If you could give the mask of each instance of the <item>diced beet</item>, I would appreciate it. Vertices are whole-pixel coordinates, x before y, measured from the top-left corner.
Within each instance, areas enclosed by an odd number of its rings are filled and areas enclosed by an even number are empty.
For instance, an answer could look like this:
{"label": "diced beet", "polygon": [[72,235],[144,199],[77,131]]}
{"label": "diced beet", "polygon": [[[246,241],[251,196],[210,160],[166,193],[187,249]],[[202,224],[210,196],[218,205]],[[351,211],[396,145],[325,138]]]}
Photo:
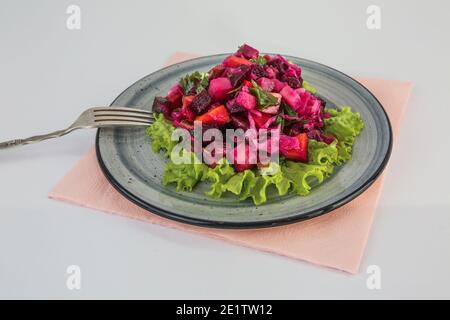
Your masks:
{"label": "diced beet", "polygon": [[295,90],[300,96],[303,96],[301,95],[307,91],[303,88],[298,88]]}
{"label": "diced beet", "polygon": [[327,144],[328,144],[332,143],[335,139],[333,136],[324,134],[323,132],[317,129],[314,129],[307,132],[308,138],[323,142],[324,142]]}
{"label": "diced beet", "polygon": [[183,128],[190,131],[194,129],[194,125],[186,120],[182,120],[180,121],[173,120],[172,124],[176,127]]}
{"label": "diced beet", "polygon": [[241,65],[235,68],[228,68],[225,72],[226,75],[230,80],[232,87],[235,88],[246,78],[249,71],[250,71],[250,67],[247,65]]}
{"label": "diced beet", "polygon": [[264,90],[270,92],[274,89],[275,85],[273,80],[265,77],[261,77],[256,81],[259,86]]}
{"label": "diced beet", "polygon": [[163,113],[166,118],[170,119],[172,108],[170,101],[166,98],[162,97],[155,97],[152,107],[152,111],[155,112],[159,113]]}
{"label": "diced beet", "polygon": [[212,100],[210,96],[206,90],[204,90],[200,92],[200,93],[196,95],[190,104],[189,107],[194,114],[198,115],[202,114],[207,111],[212,102]]}
{"label": "diced beet", "polygon": [[268,65],[265,65],[264,68],[267,74],[267,77],[271,79],[272,79],[276,78],[278,74],[278,70]]}
{"label": "diced beet", "polygon": [[258,64],[254,64],[251,70],[251,79],[256,80],[262,77],[267,77],[268,75],[266,71],[263,66],[262,66]]}
{"label": "diced beet", "polygon": [[287,130],[286,130],[288,134],[292,136],[296,136],[301,133],[304,132],[303,125],[305,125],[301,122],[296,122],[288,127]]}
{"label": "diced beet", "polygon": [[237,104],[247,109],[248,110],[250,110],[255,108],[257,104],[255,96],[247,92],[243,91],[241,91],[238,95],[236,99],[236,104]]}
{"label": "diced beet", "polygon": [[228,101],[227,100],[226,106],[228,110],[231,114],[239,113],[247,110],[243,107],[237,104],[236,103],[236,99],[232,99]]}
{"label": "diced beet", "polygon": [[298,78],[291,76],[291,77],[284,75],[281,77],[281,81],[282,81],[288,84],[291,88],[296,89],[301,87],[302,85],[302,84]]}
{"label": "diced beet", "polygon": [[212,68],[209,72],[209,81],[216,78],[221,77],[224,72],[226,68],[224,65],[220,64]]}
{"label": "diced beet", "polygon": [[182,99],[182,105],[181,112],[186,119],[191,122],[193,122],[195,118],[195,115],[189,107],[195,96],[184,96]]}
{"label": "diced beet", "polygon": [[171,119],[174,121],[180,122],[182,121],[184,117],[180,108],[176,108],[178,109],[174,109],[171,113]]}
{"label": "diced beet", "polygon": [[300,78],[301,76],[301,68],[296,65],[297,64],[289,63],[288,61],[288,67],[285,73],[285,75],[291,77]]}
{"label": "diced beet", "polygon": [[296,161],[307,162],[308,158],[308,137],[306,133],[301,133],[296,136],[292,137],[280,135],[279,151],[285,158]]}
{"label": "diced beet", "polygon": [[250,126],[248,121],[247,117],[240,115],[231,115],[231,122],[234,127],[239,128],[245,130],[249,129]]}
{"label": "diced beet", "polygon": [[276,55],[271,61],[271,63],[274,63],[279,71],[281,72],[280,76],[284,75],[298,78],[301,77],[301,68],[299,67],[295,64],[291,63],[282,56],[280,55]]}
{"label": "diced beet", "polygon": [[300,97],[296,91],[289,86],[287,85],[280,91],[281,97],[285,100],[287,104],[295,110],[299,108],[301,102]]}
{"label": "diced beet", "polygon": [[[256,166],[257,155],[256,151],[255,154],[250,154],[250,147],[246,144],[246,145],[241,147],[237,146],[233,150],[234,162],[233,164],[237,172],[241,172],[247,170],[247,169],[251,169]],[[239,152],[245,152],[242,156]]]}
{"label": "diced beet", "polygon": [[167,95],[167,98],[171,103],[174,108],[180,107],[183,94],[183,90],[181,86],[178,84],[176,84],[170,88]]}
{"label": "diced beet", "polygon": [[208,92],[211,97],[214,101],[222,101],[227,98],[228,94],[233,88],[229,79],[225,77],[220,77],[210,81]]}
{"label": "diced beet", "polygon": [[263,128],[264,126],[267,122],[272,116],[272,115],[264,113],[259,114],[261,115],[254,114],[253,113],[252,118],[256,127],[259,128]]}
{"label": "diced beet", "polygon": [[270,66],[274,67],[279,73],[284,74],[287,70],[289,66],[281,59],[277,56],[273,58],[267,63]]}
{"label": "diced beet", "polygon": [[276,79],[272,79],[274,84],[274,86],[273,91],[275,92],[279,92],[283,89],[286,84],[275,78]]}
{"label": "diced beet", "polygon": [[239,48],[238,52],[242,54],[245,58],[249,59],[256,58],[259,56],[259,51],[256,49],[246,44],[244,44]]}

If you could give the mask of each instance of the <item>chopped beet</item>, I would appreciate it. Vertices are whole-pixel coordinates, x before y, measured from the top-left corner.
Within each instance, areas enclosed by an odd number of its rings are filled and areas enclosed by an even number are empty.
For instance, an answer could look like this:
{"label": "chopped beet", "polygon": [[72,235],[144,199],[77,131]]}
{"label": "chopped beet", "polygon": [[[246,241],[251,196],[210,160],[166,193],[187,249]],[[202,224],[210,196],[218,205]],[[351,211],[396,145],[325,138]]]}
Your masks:
{"label": "chopped beet", "polygon": [[302,100],[296,91],[289,86],[287,84],[280,92],[281,96],[292,109],[297,110],[301,105]]}
{"label": "chopped beet", "polygon": [[287,128],[287,131],[290,136],[296,136],[299,134],[304,132],[303,125],[303,123],[299,122],[298,122],[291,125]]}
{"label": "chopped beet", "polygon": [[212,68],[209,72],[209,80],[215,79],[216,78],[221,77],[224,72],[226,68],[224,65],[220,64]]}
{"label": "chopped beet", "polygon": [[243,107],[237,104],[236,103],[236,99],[230,99],[226,104],[226,106],[228,110],[231,114],[239,113],[247,110]]}
{"label": "chopped beet", "polygon": [[283,61],[280,59],[276,57],[267,63],[270,66],[274,67],[279,73],[284,74],[287,70],[289,66]]}
{"label": "chopped beet", "polygon": [[225,100],[228,96],[228,94],[233,88],[229,79],[225,77],[220,77],[214,79],[210,81],[209,85],[208,92],[213,101],[215,101],[219,102]]}
{"label": "chopped beet", "polygon": [[256,49],[246,44],[243,44],[243,45],[239,47],[238,53],[242,54],[245,58],[249,59],[256,58],[259,56],[259,51]]}
{"label": "chopped beet", "polygon": [[267,74],[267,77],[271,79],[272,79],[276,78],[278,74],[278,70],[268,65],[265,65],[264,68]]}
{"label": "chopped beet", "polygon": [[274,86],[273,91],[275,92],[279,92],[287,85],[283,82],[282,82],[279,80],[275,78],[276,79],[272,79],[274,84]]}
{"label": "chopped beet", "polygon": [[275,86],[273,79],[265,78],[266,77],[262,77],[257,80],[257,84],[265,91],[267,91],[272,92]]}
{"label": "chopped beet", "polygon": [[259,65],[260,64],[256,64],[252,67],[251,74],[251,78],[254,80],[256,80],[262,77],[268,77],[268,75],[266,71],[263,66]]}
{"label": "chopped beet", "polygon": [[324,134],[323,132],[317,129],[314,129],[307,132],[308,138],[323,142],[324,142],[327,144],[331,144],[335,139],[333,136]]}
{"label": "chopped beet", "polygon": [[240,91],[236,98],[236,104],[237,104],[243,107],[248,110],[254,109],[256,107],[257,103],[255,96],[247,92],[243,91]]}
{"label": "chopped beet", "polygon": [[232,125],[236,128],[239,128],[245,130],[249,129],[249,124],[248,120],[246,116],[240,115],[234,114],[236,115],[231,115],[231,121]]}
{"label": "chopped beet", "polygon": [[166,118],[170,119],[171,112],[172,108],[172,106],[170,102],[167,98],[161,97],[155,97],[152,107],[152,111],[155,112],[159,113],[163,113]]}
{"label": "chopped beet", "polygon": [[281,77],[281,81],[286,82],[290,87],[294,89],[299,88],[300,88],[302,84],[299,79],[298,79],[294,77],[289,77],[284,75],[284,76]]}
{"label": "chopped beet", "polygon": [[210,96],[206,90],[204,90],[200,92],[200,93],[196,95],[189,106],[192,112],[196,115],[200,115],[207,111],[212,102],[212,100]]}
{"label": "chopped beet", "polygon": [[241,65],[235,68],[227,68],[226,72],[225,72],[229,79],[233,88],[235,88],[239,85],[240,85],[242,81],[246,78],[249,71],[250,71],[250,67],[247,65]]}
{"label": "chopped beet", "polygon": [[181,106],[181,102],[183,94],[183,90],[181,86],[178,84],[176,84],[170,88],[167,95],[167,98],[170,102],[173,107],[177,107]]}
{"label": "chopped beet", "polygon": [[179,108],[175,109],[171,112],[171,119],[175,122],[179,122],[183,121],[184,117],[184,116],[181,109]]}

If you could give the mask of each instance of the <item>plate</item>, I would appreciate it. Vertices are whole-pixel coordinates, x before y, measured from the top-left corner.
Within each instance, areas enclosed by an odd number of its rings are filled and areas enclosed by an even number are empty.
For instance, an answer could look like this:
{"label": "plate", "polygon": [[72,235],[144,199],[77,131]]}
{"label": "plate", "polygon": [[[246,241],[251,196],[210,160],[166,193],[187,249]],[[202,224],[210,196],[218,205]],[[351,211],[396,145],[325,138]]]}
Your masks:
{"label": "plate", "polygon": [[[354,145],[352,158],[341,167],[337,167],[333,175],[311,191],[309,195],[302,197],[295,195],[279,196],[274,192],[268,192],[268,201],[263,205],[255,207],[250,200],[241,202],[232,194],[219,199],[210,198],[203,194],[209,187],[202,182],[191,192],[176,192],[174,186],[163,186],[160,181],[166,162],[164,155],[154,153],[151,149],[151,142],[145,133],[145,128],[103,128],[98,130],[96,141],[97,158],[106,177],[117,190],[133,202],[152,213],[181,222],[206,227],[229,228],[247,228],[270,227],[312,218],[329,212],[352,200],[368,188],[377,178],[384,168],[390,156],[392,145],[392,130],[387,114],[380,103],[369,90],[355,80],[341,72],[316,62],[294,57],[284,56],[302,67],[302,77],[318,89],[319,95],[327,101],[327,107],[348,105],[361,114],[366,125]],[[154,72],[133,84],[117,97],[112,105],[150,110],[155,96],[165,95],[170,87],[184,75],[196,71],[206,71],[223,60],[229,54],[222,54],[199,58],[179,63]]]}

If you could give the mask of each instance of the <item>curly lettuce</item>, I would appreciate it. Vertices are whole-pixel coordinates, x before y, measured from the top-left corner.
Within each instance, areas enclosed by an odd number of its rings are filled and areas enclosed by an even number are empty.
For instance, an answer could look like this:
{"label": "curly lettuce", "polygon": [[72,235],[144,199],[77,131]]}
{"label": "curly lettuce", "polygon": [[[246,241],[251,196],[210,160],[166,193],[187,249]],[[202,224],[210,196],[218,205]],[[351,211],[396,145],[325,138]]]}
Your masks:
{"label": "curly lettuce", "polygon": [[[333,173],[335,166],[339,166],[351,158],[352,148],[356,138],[364,127],[364,124],[359,113],[351,111],[348,106],[341,109],[324,109],[331,116],[324,120],[324,132],[336,138],[330,145],[310,138],[308,148],[308,163],[289,161],[284,161],[280,164],[272,163],[256,171],[248,170],[237,173],[226,160],[222,160],[213,168],[197,161],[192,161],[188,164],[176,164],[169,159],[162,177],[163,185],[176,184],[176,191],[192,191],[197,184],[203,181],[210,183],[210,188],[205,194],[211,197],[220,199],[226,191],[235,194],[241,200],[250,199],[256,206],[266,202],[269,189],[281,196],[291,193],[302,196],[308,195],[314,186],[321,183]],[[152,147],[155,152],[164,151],[168,158],[176,143],[171,138],[174,128],[169,121],[165,120],[163,115],[157,115],[155,123],[146,130],[152,141]],[[192,157],[196,156],[192,152]]]}
{"label": "curly lettuce", "polygon": [[335,165],[342,165],[343,163],[351,158],[352,148],[356,138],[364,127],[364,123],[359,113],[355,112],[352,112],[350,107],[346,106],[340,110],[328,108],[324,110],[330,114],[330,118],[324,120],[324,132],[333,136],[337,139],[338,158]]}
{"label": "curly lettuce", "polygon": [[256,174],[251,170],[246,170],[234,175],[224,184],[223,189],[226,191],[232,192],[238,196],[240,200],[244,200],[250,198],[256,206],[267,201],[267,188],[272,185],[275,187],[279,195],[282,196],[289,192],[291,181],[284,176],[280,166],[275,163],[270,163],[268,167],[264,167]]}
{"label": "curly lettuce", "polygon": [[157,154],[160,150],[164,150],[166,156],[169,156],[173,148],[176,144],[176,141],[171,141],[172,134],[175,129],[169,121],[165,119],[163,113],[158,113],[160,114],[155,114],[155,121],[152,125],[147,128],[146,133],[152,140],[152,150]]}
{"label": "curly lettuce", "polygon": [[191,153],[192,159],[191,163],[186,164],[182,163],[180,164],[176,164],[171,160],[167,163],[162,177],[162,181],[163,185],[167,185],[172,183],[176,183],[176,191],[192,191],[199,181],[201,181],[208,173],[210,168],[206,165],[198,161],[194,161],[195,154]]}

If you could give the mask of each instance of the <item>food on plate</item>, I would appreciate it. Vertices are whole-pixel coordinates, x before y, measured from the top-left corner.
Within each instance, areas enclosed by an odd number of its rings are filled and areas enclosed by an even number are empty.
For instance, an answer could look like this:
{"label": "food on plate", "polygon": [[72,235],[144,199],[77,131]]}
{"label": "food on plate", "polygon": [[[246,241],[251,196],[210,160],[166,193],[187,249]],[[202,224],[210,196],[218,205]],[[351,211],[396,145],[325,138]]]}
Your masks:
{"label": "food on plate", "polygon": [[[156,121],[146,130],[155,152],[163,151],[169,159],[162,177],[163,185],[175,184],[177,191],[192,191],[198,183],[210,182],[210,189],[206,194],[211,197],[220,198],[227,192],[235,194],[239,200],[251,199],[256,206],[266,202],[269,188],[281,196],[292,193],[302,196],[310,194],[314,179],[318,185],[332,174],[336,166],[340,166],[350,159],[353,145],[364,126],[359,113],[353,112],[349,106],[338,108],[327,108],[325,100],[320,97],[320,92],[303,78],[301,66],[296,65],[280,55],[262,55],[254,48],[244,43],[237,51],[206,72],[199,71],[186,75],[173,85],[165,97],[155,97],[152,107]],[[192,160],[180,164],[170,156],[179,142],[172,139],[172,135],[177,128],[184,129],[189,137],[188,146],[181,151],[183,157]],[[225,137],[230,129],[246,132],[244,140],[220,141],[204,141],[206,130],[215,130]],[[200,137],[194,132],[198,126],[202,127]],[[260,140],[264,133],[266,139]],[[264,152],[269,157],[263,158]],[[246,135],[251,131],[253,135]]]}

